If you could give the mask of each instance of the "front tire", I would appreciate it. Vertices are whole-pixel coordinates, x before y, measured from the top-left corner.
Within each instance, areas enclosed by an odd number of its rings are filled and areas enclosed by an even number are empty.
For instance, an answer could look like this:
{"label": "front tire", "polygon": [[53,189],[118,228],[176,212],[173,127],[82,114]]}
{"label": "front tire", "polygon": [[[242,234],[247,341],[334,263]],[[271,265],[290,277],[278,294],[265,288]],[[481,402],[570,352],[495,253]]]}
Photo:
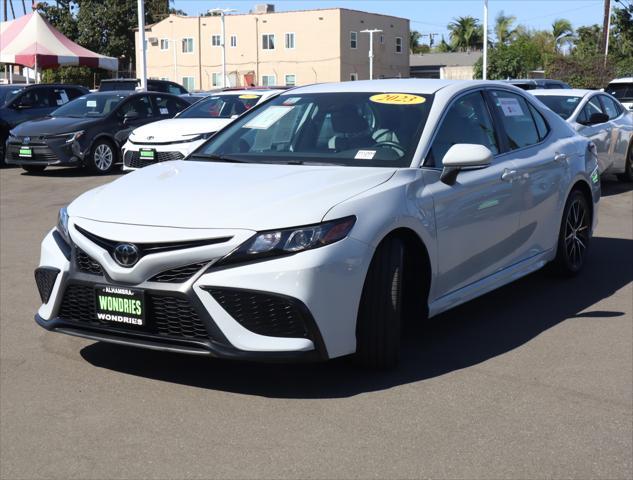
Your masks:
{"label": "front tire", "polygon": [[404,245],[398,238],[393,237],[385,239],[377,250],[370,264],[362,292],[357,320],[356,333],[357,346],[354,359],[357,364],[365,367],[378,368],[392,368],[398,363],[400,351],[400,343],[402,320],[402,300],[403,296],[402,279],[404,263]]}
{"label": "front tire", "polygon": [[92,171],[98,174],[106,174],[112,171],[117,157],[114,145],[108,140],[97,140],[91,149],[89,165]]}
{"label": "front tire", "polygon": [[573,190],[570,195],[566,203],[561,224],[557,248],[557,254],[552,264],[554,272],[566,276],[573,276],[579,273],[582,269],[585,263],[589,245],[591,238],[591,211],[587,199],[580,190]]}
{"label": "front tire", "polygon": [[626,161],[625,172],[617,175],[618,179],[623,182],[633,182],[633,147],[630,147],[629,150]]}
{"label": "front tire", "polygon": [[40,173],[44,171],[46,167],[45,165],[22,165],[21,167],[28,173]]}

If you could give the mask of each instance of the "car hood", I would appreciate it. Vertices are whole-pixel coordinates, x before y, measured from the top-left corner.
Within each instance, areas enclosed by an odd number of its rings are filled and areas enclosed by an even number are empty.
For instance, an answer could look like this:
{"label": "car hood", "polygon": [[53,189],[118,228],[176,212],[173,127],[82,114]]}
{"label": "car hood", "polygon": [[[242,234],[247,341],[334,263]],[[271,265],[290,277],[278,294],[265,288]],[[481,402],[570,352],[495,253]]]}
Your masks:
{"label": "car hood", "polygon": [[182,118],[173,118],[152,123],[135,129],[130,136],[130,140],[136,143],[142,143],[148,141],[152,143],[169,142],[173,142],[191,139],[192,136],[204,133],[216,132],[232,121],[231,119],[195,118],[190,119]]}
{"label": "car hood", "polygon": [[135,171],[110,183],[87,192],[72,202],[68,209],[69,215],[104,222],[152,226],[191,228],[226,228],[262,230],[318,223],[332,206],[385,182],[395,173],[396,169],[364,167],[275,165],[265,164],[241,164],[189,161],[173,161],[158,164]]}
{"label": "car hood", "polygon": [[85,129],[95,124],[98,120],[92,118],[88,119],[84,118],[58,117],[44,117],[37,119],[24,122],[15,127],[12,131],[18,136],[41,136],[54,135],[72,132]]}

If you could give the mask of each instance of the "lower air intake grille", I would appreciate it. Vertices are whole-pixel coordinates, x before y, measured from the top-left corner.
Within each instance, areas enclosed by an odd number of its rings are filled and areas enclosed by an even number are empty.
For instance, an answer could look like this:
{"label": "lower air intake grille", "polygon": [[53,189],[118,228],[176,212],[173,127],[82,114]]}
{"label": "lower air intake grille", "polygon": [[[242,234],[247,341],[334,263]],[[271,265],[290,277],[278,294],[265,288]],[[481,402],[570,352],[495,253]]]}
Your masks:
{"label": "lower air intake grille", "polygon": [[261,335],[276,337],[309,338],[306,326],[305,315],[295,302],[285,297],[236,289],[223,289],[210,287],[206,289],[225,310],[246,329]]}
{"label": "lower air intake grille", "polygon": [[155,152],[155,160],[148,160],[140,157],[139,151],[127,151],[124,160],[125,164],[133,168],[141,168],[160,162],[183,159],[184,155],[179,152],[167,152],[159,151]]}
{"label": "lower air intake grille", "polygon": [[35,279],[40,296],[43,303],[48,303],[53,288],[58,274],[59,274],[60,270],[53,268],[41,267],[35,270]]}
{"label": "lower air intake grille", "polygon": [[[187,299],[179,297],[146,293],[145,299],[147,303],[146,318],[147,327],[141,327],[142,331],[157,335],[177,338],[209,340],[209,335],[199,316],[192,307]],[[63,320],[97,326],[128,330],[139,331],[139,327],[130,327],[125,324],[118,324],[97,319],[95,305],[95,293],[93,288],[89,286],[71,284],[67,288],[63,298],[58,316]]]}
{"label": "lower air intake grille", "polygon": [[175,268],[160,273],[151,278],[150,281],[169,283],[181,283],[186,281],[203,268],[208,262],[201,262],[199,263],[193,264]]}
{"label": "lower air intake grille", "polygon": [[96,261],[82,250],[76,247],[75,258],[76,265],[78,270],[82,272],[97,275],[103,275],[103,270],[99,263]]}

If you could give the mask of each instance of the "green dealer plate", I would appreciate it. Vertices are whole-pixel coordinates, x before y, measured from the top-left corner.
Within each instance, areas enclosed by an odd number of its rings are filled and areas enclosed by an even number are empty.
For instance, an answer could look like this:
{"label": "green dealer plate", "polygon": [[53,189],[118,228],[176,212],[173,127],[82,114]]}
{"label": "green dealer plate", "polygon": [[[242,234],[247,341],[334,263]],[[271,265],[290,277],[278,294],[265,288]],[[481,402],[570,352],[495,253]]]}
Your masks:
{"label": "green dealer plate", "polygon": [[96,307],[96,319],[100,321],[109,322],[124,327],[141,327],[145,325],[145,303],[143,290],[109,285],[95,285]]}
{"label": "green dealer plate", "polygon": [[142,159],[150,160],[154,160],[155,158],[155,150],[153,149],[141,148],[139,151],[139,157]]}
{"label": "green dealer plate", "polygon": [[23,157],[30,158],[32,157],[32,151],[31,147],[29,147],[21,146],[19,149],[19,157]]}

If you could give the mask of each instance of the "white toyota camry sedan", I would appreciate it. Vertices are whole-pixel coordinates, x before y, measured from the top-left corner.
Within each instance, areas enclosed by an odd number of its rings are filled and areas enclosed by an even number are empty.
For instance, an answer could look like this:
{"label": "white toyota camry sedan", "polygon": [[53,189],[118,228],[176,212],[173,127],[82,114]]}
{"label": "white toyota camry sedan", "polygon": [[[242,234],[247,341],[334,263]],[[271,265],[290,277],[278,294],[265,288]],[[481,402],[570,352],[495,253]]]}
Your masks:
{"label": "white toyota camry sedan", "polygon": [[397,363],[402,321],[422,321],[548,265],[569,276],[583,269],[596,220],[600,186],[595,146],[527,93],[504,83],[404,79],[322,84],[296,88],[250,110],[183,160],[155,164],[85,193],[61,210],[58,223],[44,239],[35,279],[43,302],[35,319],[45,329],[92,339],[155,349],[221,357],[260,360],[326,359],[352,354],[360,364],[386,368]]}
{"label": "white toyota camry sedan", "polygon": [[617,99],[610,95],[599,91],[576,89],[544,89],[529,91],[543,103],[569,123],[577,132],[591,140],[596,146],[600,171],[601,175],[606,174],[614,174],[622,181],[633,182],[633,113],[627,110]]}

